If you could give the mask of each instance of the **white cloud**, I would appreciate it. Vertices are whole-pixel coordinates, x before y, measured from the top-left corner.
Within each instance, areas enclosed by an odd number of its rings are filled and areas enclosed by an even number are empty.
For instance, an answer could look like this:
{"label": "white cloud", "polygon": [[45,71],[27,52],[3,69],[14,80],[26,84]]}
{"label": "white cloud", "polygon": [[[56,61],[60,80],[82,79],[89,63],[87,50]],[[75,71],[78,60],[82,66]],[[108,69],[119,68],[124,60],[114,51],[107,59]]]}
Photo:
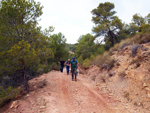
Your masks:
{"label": "white cloud", "polygon": [[94,25],[91,20],[92,19],[92,15],[91,13],[92,9],[97,8],[97,7],[99,4],[100,3],[109,2],[114,3],[115,7],[116,14],[123,22],[130,23],[133,15],[137,13],[140,13],[144,18],[149,12],[150,14],[150,10],[149,3],[150,5],[150,0],[105,0],[75,0],[77,1],[69,0],[36,0],[34,1],[39,1],[44,6],[43,11],[43,15],[41,16],[41,20],[39,23],[42,28],[47,28],[50,26],[54,26],[55,28],[54,34],[55,33],[62,32],[65,36],[67,39],[67,43],[76,43],[79,37],[84,34],[89,33],[91,33],[92,26]]}

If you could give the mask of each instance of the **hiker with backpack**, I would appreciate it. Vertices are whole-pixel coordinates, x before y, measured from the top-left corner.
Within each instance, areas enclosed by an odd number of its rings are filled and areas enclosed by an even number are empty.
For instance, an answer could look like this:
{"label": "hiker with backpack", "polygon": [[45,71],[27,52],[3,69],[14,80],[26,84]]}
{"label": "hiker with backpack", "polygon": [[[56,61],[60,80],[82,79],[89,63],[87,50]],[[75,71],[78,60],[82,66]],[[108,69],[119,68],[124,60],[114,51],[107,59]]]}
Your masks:
{"label": "hiker with backpack", "polygon": [[76,59],[75,58],[74,56],[71,61],[71,66],[72,78],[72,82],[74,79],[74,75],[75,77],[75,81],[77,81],[77,73],[78,63]]}
{"label": "hiker with backpack", "polygon": [[58,62],[60,65],[60,70],[63,74],[63,69],[65,62],[63,59],[59,62]]}
{"label": "hiker with backpack", "polygon": [[65,63],[66,67],[67,75],[69,74],[70,63],[70,59],[68,59]]}

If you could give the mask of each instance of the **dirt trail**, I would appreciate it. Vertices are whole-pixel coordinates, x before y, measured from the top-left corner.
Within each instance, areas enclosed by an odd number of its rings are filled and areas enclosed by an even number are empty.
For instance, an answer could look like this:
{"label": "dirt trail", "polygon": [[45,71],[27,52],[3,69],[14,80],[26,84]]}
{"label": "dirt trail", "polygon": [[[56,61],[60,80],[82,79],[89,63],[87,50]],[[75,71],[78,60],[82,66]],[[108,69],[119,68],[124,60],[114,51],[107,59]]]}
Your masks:
{"label": "dirt trail", "polygon": [[117,113],[121,112],[115,109],[116,102],[105,94],[100,92],[97,87],[89,83],[82,75],[78,76],[77,81],[72,81],[71,79],[71,75],[67,75],[64,69],[64,73],[61,73],[57,71],[53,71],[47,74],[41,76],[45,76],[47,80],[47,85],[43,88],[41,88],[35,91],[33,91],[26,95],[16,100],[15,99],[16,105],[14,108],[10,108],[13,102],[9,103],[10,104],[6,106],[0,110],[0,113]]}

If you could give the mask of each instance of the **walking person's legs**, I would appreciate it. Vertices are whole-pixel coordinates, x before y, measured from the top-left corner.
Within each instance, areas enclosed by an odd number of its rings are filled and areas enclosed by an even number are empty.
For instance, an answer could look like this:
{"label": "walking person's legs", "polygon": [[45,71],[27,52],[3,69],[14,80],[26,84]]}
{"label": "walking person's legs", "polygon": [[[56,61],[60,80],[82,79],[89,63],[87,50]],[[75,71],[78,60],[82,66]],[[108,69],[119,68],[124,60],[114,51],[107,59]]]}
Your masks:
{"label": "walking person's legs", "polygon": [[72,67],[71,71],[72,69],[72,82],[74,79],[74,69]]}
{"label": "walking person's legs", "polygon": [[77,79],[77,70],[76,68],[74,72],[75,76],[75,81],[77,81],[76,77]]}
{"label": "walking person's legs", "polygon": [[74,74],[72,72],[72,82],[74,79]]}
{"label": "walking person's legs", "polygon": [[62,74],[63,72],[63,65],[62,67]]}
{"label": "walking person's legs", "polygon": [[67,76],[69,73],[69,66],[67,66]]}
{"label": "walking person's legs", "polygon": [[69,73],[69,69],[70,67],[68,65],[68,75]]}
{"label": "walking person's legs", "polygon": [[68,70],[67,72],[68,69],[66,65],[66,71],[68,76]]}
{"label": "walking person's legs", "polygon": [[63,72],[63,66],[60,66],[60,71]]}

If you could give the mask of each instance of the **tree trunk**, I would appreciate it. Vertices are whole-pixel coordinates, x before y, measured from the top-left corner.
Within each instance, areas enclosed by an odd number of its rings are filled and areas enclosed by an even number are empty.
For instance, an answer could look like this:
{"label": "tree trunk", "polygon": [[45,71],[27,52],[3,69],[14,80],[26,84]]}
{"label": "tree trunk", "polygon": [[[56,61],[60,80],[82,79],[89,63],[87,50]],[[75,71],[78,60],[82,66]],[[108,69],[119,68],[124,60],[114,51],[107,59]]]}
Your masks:
{"label": "tree trunk", "polygon": [[115,46],[114,45],[114,39],[113,35],[111,31],[109,31],[108,34],[109,38],[110,36],[111,43],[111,47]]}
{"label": "tree trunk", "polygon": [[115,34],[111,31],[109,31],[108,34],[109,38],[110,36],[111,43],[111,47],[113,47],[116,41],[117,44],[119,42]]}
{"label": "tree trunk", "polygon": [[26,66],[24,60],[22,58],[22,66],[24,67],[23,70],[24,82],[25,88],[27,92],[28,94],[29,92],[29,88],[28,81],[26,75]]}
{"label": "tree trunk", "polygon": [[25,72],[24,74],[24,78],[25,88],[27,92],[28,94],[29,92],[29,87],[27,78]]}
{"label": "tree trunk", "polygon": [[25,88],[27,92],[28,94],[29,92],[29,88],[28,81],[26,75],[26,68],[24,68],[24,78]]}

